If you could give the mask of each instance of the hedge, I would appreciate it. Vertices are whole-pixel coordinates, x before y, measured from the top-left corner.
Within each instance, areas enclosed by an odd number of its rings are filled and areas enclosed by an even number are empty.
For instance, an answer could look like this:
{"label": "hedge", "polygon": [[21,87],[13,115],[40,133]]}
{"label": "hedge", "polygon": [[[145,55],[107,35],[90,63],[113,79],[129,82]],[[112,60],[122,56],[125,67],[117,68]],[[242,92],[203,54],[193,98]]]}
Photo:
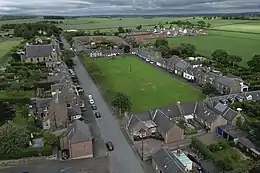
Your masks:
{"label": "hedge", "polygon": [[29,157],[45,156],[49,156],[52,155],[53,151],[52,147],[49,145],[45,145],[44,147],[40,147],[38,148],[34,147],[30,147],[26,148],[20,150],[19,152],[15,153],[15,157],[5,156],[0,156],[0,159],[4,160],[7,159],[7,160],[10,159],[17,159]]}
{"label": "hedge", "polygon": [[203,144],[200,140],[196,139],[192,139],[191,146],[196,149],[203,155],[204,159],[209,159],[214,160],[215,158],[214,154],[209,150],[207,146]]}

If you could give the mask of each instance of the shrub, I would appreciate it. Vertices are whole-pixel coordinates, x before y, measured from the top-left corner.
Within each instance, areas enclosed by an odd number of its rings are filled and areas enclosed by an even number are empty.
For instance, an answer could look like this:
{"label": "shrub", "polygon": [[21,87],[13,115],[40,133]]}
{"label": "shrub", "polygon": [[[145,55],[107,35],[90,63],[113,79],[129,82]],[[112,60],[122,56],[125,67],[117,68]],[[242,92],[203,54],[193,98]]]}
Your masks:
{"label": "shrub", "polygon": [[203,155],[204,159],[209,159],[214,160],[214,154],[209,150],[207,146],[203,144],[200,140],[194,138],[193,140],[192,138],[191,146],[196,149]]}
{"label": "shrub", "polygon": [[41,156],[42,152],[42,150],[44,149],[40,148],[28,147],[30,148],[21,149],[20,153],[18,155],[19,158],[30,157],[32,157]]}
{"label": "shrub", "polygon": [[51,145],[44,145],[43,149],[42,150],[42,155],[44,156],[48,156],[52,155],[53,151],[53,150]]}

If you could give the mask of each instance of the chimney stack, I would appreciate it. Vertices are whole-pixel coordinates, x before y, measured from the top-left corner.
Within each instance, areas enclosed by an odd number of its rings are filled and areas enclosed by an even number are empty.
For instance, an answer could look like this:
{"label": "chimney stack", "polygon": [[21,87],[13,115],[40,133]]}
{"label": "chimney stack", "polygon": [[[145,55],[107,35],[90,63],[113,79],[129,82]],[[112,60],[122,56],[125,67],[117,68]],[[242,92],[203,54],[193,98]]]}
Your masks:
{"label": "chimney stack", "polygon": [[181,152],[178,148],[177,152],[177,156],[180,156]]}

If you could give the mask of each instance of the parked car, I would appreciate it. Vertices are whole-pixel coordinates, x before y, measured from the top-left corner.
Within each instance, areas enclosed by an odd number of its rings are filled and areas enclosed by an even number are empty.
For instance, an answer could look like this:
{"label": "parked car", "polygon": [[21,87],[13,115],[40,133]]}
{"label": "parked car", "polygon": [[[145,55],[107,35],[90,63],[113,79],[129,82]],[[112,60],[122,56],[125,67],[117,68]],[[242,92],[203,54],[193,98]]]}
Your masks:
{"label": "parked car", "polygon": [[90,99],[89,102],[92,106],[94,103],[95,103],[93,99]]}
{"label": "parked car", "polygon": [[88,99],[93,99],[92,95],[88,95]]}
{"label": "parked car", "polygon": [[74,115],[76,116],[72,116],[71,119],[74,120],[78,120],[83,121],[84,119],[85,118],[81,115]]}
{"label": "parked car", "polygon": [[99,112],[95,112],[96,119],[97,118],[101,118],[101,114]]}
{"label": "parked car", "polygon": [[81,110],[83,112],[87,111],[87,108],[86,107],[82,107]]}
{"label": "parked car", "polygon": [[93,110],[97,110],[97,109],[96,105],[92,104],[94,105],[91,105],[91,107]]}
{"label": "parked car", "polygon": [[113,143],[111,141],[107,141],[109,142],[106,142],[106,146],[109,151],[113,151],[114,149]]}

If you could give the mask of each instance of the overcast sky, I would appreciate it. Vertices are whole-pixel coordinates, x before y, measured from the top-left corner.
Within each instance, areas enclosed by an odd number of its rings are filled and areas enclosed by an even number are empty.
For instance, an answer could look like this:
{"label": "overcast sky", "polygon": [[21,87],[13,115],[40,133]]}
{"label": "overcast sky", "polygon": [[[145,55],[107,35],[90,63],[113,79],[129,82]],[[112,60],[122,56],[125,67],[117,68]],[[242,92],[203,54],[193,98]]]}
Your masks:
{"label": "overcast sky", "polygon": [[227,13],[256,12],[260,12],[260,0],[0,0],[0,15],[6,14],[11,15],[23,14],[34,15],[99,15],[128,14],[182,14],[205,13]]}

